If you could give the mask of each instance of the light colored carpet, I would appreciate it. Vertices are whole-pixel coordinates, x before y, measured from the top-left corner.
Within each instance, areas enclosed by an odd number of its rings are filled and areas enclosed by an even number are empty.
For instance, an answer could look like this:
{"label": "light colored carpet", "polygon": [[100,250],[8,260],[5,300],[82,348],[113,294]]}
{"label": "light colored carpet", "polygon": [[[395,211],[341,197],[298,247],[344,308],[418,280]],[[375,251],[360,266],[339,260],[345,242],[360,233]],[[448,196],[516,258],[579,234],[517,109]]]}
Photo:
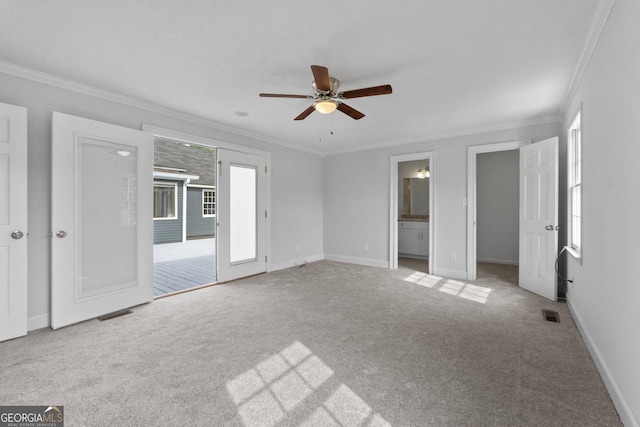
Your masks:
{"label": "light colored carpet", "polygon": [[[602,382],[564,303],[553,303],[514,286],[512,267],[483,267],[479,281],[467,282],[434,277],[404,266],[396,271],[323,261],[166,298],[134,309],[132,314],[102,322],[92,320],[56,331],[40,330],[21,338],[0,344],[1,378],[0,405],[65,405],[66,426],[287,426],[291,425],[346,426],[613,426],[621,424]],[[543,321],[541,308],[559,311],[561,323]]]}

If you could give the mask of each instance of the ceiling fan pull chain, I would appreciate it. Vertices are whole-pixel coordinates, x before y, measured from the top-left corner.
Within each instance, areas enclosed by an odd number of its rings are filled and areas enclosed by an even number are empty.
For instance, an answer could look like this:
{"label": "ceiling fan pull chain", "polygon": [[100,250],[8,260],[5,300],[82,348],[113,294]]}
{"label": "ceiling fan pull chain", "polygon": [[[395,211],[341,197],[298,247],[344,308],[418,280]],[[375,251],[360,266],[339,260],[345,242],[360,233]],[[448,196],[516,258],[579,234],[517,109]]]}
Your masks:
{"label": "ceiling fan pull chain", "polygon": [[333,115],[331,115],[330,118],[330,135],[333,135]]}

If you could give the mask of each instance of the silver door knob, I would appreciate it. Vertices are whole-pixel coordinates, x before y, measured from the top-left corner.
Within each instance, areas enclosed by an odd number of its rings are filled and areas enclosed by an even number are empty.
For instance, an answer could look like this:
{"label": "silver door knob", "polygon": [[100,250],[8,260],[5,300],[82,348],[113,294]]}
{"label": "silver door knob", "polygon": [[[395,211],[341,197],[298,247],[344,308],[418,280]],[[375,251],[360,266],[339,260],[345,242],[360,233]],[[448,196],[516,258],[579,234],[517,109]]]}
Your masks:
{"label": "silver door knob", "polygon": [[545,230],[549,231],[553,231],[554,230],[554,226],[552,225],[547,225],[546,227],[545,225]]}
{"label": "silver door knob", "polygon": [[11,234],[11,236],[12,238],[17,240],[22,238],[24,235],[25,234],[21,231],[13,231]]}
{"label": "silver door knob", "polygon": [[67,236],[67,233],[64,231],[61,230],[57,232],[56,235],[59,238],[63,238]]}

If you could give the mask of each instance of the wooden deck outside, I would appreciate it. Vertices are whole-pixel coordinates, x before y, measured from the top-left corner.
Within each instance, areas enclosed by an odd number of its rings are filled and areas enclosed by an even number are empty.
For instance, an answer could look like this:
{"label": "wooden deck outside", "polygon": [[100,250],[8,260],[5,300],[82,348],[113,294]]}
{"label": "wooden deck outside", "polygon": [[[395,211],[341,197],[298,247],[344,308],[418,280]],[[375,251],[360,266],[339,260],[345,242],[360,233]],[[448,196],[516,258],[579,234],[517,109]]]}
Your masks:
{"label": "wooden deck outside", "polygon": [[154,245],[154,296],[158,296],[216,282],[215,259],[215,239],[201,239],[199,240],[190,240],[180,243],[171,243]]}

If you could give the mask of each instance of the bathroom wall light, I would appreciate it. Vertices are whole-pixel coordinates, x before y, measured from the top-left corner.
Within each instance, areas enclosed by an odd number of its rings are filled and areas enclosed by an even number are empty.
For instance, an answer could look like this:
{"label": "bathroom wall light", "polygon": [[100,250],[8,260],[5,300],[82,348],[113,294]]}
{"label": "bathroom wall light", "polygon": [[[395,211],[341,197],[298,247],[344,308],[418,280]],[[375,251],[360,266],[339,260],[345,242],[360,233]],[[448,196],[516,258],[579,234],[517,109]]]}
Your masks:
{"label": "bathroom wall light", "polygon": [[430,172],[427,166],[423,169],[419,169],[417,173],[417,177],[421,179],[428,178],[430,177]]}

